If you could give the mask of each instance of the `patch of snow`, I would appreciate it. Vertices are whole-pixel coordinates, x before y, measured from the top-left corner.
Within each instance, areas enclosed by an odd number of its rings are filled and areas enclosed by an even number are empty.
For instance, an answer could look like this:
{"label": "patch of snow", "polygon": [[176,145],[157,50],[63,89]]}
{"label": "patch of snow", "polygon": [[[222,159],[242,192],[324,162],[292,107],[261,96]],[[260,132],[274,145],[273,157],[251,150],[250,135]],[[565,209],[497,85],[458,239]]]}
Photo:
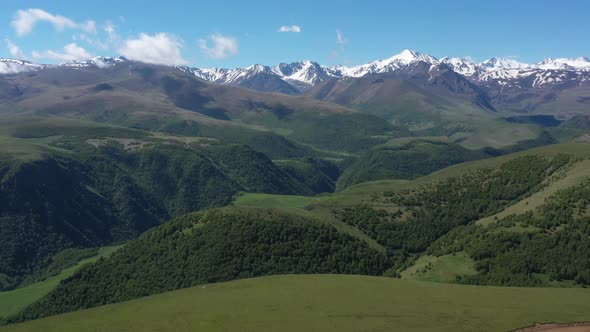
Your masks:
{"label": "patch of snow", "polygon": [[33,71],[41,69],[45,67],[45,65],[35,64],[27,61],[21,60],[4,58],[0,58],[0,74],[16,74],[22,72],[26,72]]}

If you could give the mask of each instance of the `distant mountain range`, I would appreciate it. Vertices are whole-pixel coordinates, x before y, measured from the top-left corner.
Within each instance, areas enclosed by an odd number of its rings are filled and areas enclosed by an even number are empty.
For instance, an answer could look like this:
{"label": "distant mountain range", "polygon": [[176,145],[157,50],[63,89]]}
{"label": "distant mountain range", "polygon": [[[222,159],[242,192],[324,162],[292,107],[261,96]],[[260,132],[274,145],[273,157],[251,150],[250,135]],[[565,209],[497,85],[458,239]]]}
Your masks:
{"label": "distant mountain range", "polygon": [[[580,115],[587,115],[590,102],[590,60],[584,57],[547,59],[535,64],[526,64],[507,58],[494,58],[478,63],[465,58],[438,58],[415,51],[406,50],[389,58],[351,67],[337,65],[325,66],[313,61],[305,61],[269,66],[258,64],[249,67],[232,69],[218,68],[199,68],[183,66],[168,67],[203,81],[224,86],[235,86],[257,91],[293,95],[305,95],[315,99],[328,101],[350,108],[377,115],[404,126],[415,128],[419,127],[440,128],[442,123],[438,114],[443,108],[447,114],[457,112],[465,114],[464,110],[474,106],[502,114],[506,117],[525,115],[549,115],[564,120]],[[121,57],[95,57],[84,61],[74,61],[56,65],[39,64],[15,59],[0,59],[0,75],[7,77],[25,72],[41,72],[45,69],[87,69],[109,76],[118,63],[131,65],[137,62]],[[4,93],[16,94],[21,87],[17,88]],[[464,121],[455,119],[450,122]]]}
{"label": "distant mountain range", "polygon": [[291,85],[294,89],[287,89],[289,93],[303,92],[319,83],[332,78],[357,78],[369,75],[393,73],[406,70],[410,67],[421,62],[434,66],[443,64],[474,82],[484,82],[483,84],[497,84],[502,86],[519,85],[526,80],[531,87],[551,85],[573,80],[586,81],[590,78],[590,60],[584,57],[548,59],[535,64],[522,63],[512,59],[500,58],[493,58],[477,64],[465,58],[446,58],[438,59],[429,55],[414,51],[405,50],[390,58],[351,67],[341,66],[324,66],[312,61],[304,61],[287,64],[280,64],[275,66],[255,65],[244,68],[231,69],[211,68],[186,68],[194,73],[197,77],[213,83],[236,85],[248,87],[261,86],[259,80],[269,80],[282,81],[273,92],[285,92],[284,83]]}
{"label": "distant mountain range", "polygon": [[[493,58],[480,63],[476,63],[466,58],[453,58],[445,57],[441,59],[415,51],[405,50],[399,54],[388,58],[350,67],[338,65],[326,66],[310,60],[272,66],[258,64],[243,68],[230,69],[222,68],[201,68],[181,66],[178,68],[191,73],[199,78],[212,83],[240,86],[266,92],[280,92],[288,94],[299,94],[320,83],[333,78],[356,78],[371,75],[392,73],[404,71],[421,62],[433,67],[443,64],[472,81],[489,86],[497,85],[501,86],[532,87],[539,87],[574,81],[581,83],[590,80],[590,61],[587,57],[571,58],[550,58],[534,64],[522,63],[510,58]],[[0,74],[10,74],[41,69],[53,65],[38,64],[16,59],[0,59]],[[103,57],[99,56],[88,60],[67,62],[56,66],[81,67],[93,66],[100,67],[107,67],[119,62],[128,61],[123,57]]]}

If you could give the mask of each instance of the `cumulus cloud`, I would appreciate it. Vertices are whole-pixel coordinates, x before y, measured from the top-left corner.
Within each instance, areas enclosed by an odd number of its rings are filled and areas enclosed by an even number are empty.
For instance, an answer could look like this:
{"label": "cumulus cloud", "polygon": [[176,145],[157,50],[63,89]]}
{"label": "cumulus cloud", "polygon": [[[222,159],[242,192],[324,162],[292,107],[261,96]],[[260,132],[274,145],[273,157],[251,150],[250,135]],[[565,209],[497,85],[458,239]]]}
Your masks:
{"label": "cumulus cloud", "polygon": [[9,39],[5,39],[5,42],[10,53],[13,58],[19,59],[23,59],[26,57],[25,56],[21,49]]}
{"label": "cumulus cloud", "polygon": [[19,36],[23,36],[31,33],[38,22],[47,22],[53,25],[56,30],[61,31],[67,28],[73,29],[77,29],[92,33],[96,33],[96,23],[91,20],[78,23],[66,17],[52,14],[40,9],[31,9],[24,10],[18,10],[13,19],[11,25],[14,29],[18,37]]}
{"label": "cumulus cloud", "polygon": [[41,52],[35,51],[32,52],[32,57],[36,59],[49,59],[65,61],[75,61],[86,60],[92,58],[92,55],[88,51],[74,43],[66,44],[63,49],[63,53],[50,50],[45,51]]}
{"label": "cumulus cloud", "polygon": [[301,27],[297,25],[293,25],[289,26],[285,25],[279,28],[278,32],[291,32],[298,33],[302,31]]}
{"label": "cumulus cloud", "polygon": [[152,36],[144,33],[141,33],[138,38],[125,40],[122,47],[119,49],[119,53],[129,59],[153,64],[174,65],[181,65],[186,64],[186,60],[182,57],[181,53],[182,43],[175,37],[166,33],[158,33]]}
{"label": "cumulus cloud", "polygon": [[344,35],[341,30],[336,30],[337,39],[336,40],[337,44],[342,45],[346,44],[348,41],[346,37]]}
{"label": "cumulus cloud", "polygon": [[[212,59],[223,59],[238,53],[238,43],[235,38],[218,34],[214,34],[205,39],[199,40],[199,46],[202,52],[208,57]],[[209,41],[213,45],[209,46]]]}

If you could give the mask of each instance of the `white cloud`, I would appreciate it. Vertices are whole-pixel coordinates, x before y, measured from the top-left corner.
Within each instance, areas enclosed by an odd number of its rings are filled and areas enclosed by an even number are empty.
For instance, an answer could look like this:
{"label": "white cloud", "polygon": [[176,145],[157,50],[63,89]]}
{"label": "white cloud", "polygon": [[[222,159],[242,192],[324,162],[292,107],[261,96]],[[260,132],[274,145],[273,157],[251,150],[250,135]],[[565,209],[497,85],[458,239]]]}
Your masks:
{"label": "white cloud", "polygon": [[85,34],[81,33],[77,34],[72,35],[72,40],[75,42],[82,42],[92,46],[95,47],[99,48],[103,50],[109,50],[110,48],[110,42],[102,41],[100,39],[96,38],[92,38]]}
{"label": "white cloud", "polygon": [[61,31],[67,28],[85,30],[83,31],[94,33],[96,32],[96,23],[91,20],[84,22],[78,23],[66,17],[52,14],[40,9],[28,9],[26,10],[18,10],[13,19],[11,24],[18,36],[23,36],[31,33],[36,23],[40,21],[47,22],[53,25],[56,30]]}
{"label": "white cloud", "polygon": [[[116,26],[111,22],[113,21],[107,20],[103,26],[102,24],[101,30],[105,33],[92,36],[90,36],[84,33],[76,33],[72,35],[72,40],[75,42],[81,42],[90,45],[95,48],[99,48],[102,50],[107,50],[116,49],[121,46],[121,39],[117,31]],[[102,36],[104,38],[99,38]]]}
{"label": "white cloud", "polygon": [[129,59],[147,63],[169,65],[181,65],[186,64],[186,60],[182,57],[181,52],[182,45],[180,41],[173,36],[166,33],[158,33],[152,36],[144,33],[141,33],[137,39],[127,39],[123,44],[122,48],[119,49],[119,53]]}
{"label": "white cloud", "polygon": [[103,28],[103,30],[108,34],[110,42],[111,41],[116,40],[118,36],[116,32],[116,28],[113,23],[109,20],[109,22],[108,20]]}
{"label": "white cloud", "polygon": [[88,51],[74,43],[71,43],[64,46],[64,52],[62,53],[51,50],[41,52],[35,51],[32,52],[32,57],[36,59],[49,59],[65,61],[75,61],[86,60],[92,58],[92,55]]}
{"label": "white cloud", "polygon": [[9,39],[5,39],[5,42],[10,53],[13,58],[19,59],[23,59],[26,57],[25,56],[21,49]]}
{"label": "white cloud", "polygon": [[291,32],[298,33],[302,31],[301,27],[297,25],[292,25],[290,26],[281,26],[278,31],[279,32]]}
{"label": "white cloud", "polygon": [[344,45],[344,44],[348,43],[348,40],[344,35],[341,30],[336,30],[337,38],[336,42],[340,45]]}
{"label": "white cloud", "polygon": [[[215,59],[223,59],[238,53],[238,43],[235,38],[218,34],[208,36],[208,40],[203,39],[199,40],[199,46],[201,50],[204,54],[210,58]],[[211,40],[212,46],[208,45]]]}

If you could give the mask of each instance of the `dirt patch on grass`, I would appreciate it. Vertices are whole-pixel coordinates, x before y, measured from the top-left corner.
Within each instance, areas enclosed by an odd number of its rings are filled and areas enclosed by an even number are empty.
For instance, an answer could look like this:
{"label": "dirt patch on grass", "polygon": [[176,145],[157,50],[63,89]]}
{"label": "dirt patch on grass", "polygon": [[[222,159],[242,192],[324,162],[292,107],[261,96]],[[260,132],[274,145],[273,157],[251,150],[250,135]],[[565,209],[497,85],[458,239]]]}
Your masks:
{"label": "dirt patch on grass", "polygon": [[590,332],[590,322],[583,322],[579,323],[575,323],[565,324],[555,323],[539,324],[532,326],[527,327],[514,330],[511,332],[535,332],[539,331],[550,332]]}

